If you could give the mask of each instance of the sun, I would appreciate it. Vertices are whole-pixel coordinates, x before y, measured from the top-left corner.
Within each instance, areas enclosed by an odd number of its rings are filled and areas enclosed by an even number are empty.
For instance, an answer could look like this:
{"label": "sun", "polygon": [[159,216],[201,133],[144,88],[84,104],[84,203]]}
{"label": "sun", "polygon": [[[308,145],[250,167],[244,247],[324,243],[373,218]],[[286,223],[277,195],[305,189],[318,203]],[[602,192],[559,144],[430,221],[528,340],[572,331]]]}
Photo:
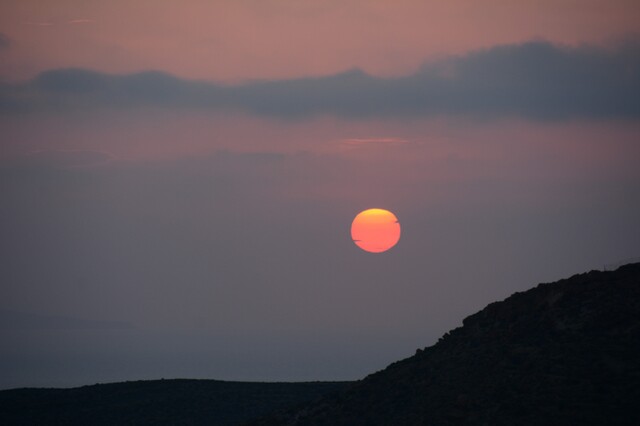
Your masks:
{"label": "sun", "polygon": [[355,244],[363,250],[373,253],[379,253],[384,252],[395,246],[400,239],[401,229],[398,219],[393,213],[387,210],[378,208],[372,208],[359,213],[354,219],[351,226],[351,236]]}

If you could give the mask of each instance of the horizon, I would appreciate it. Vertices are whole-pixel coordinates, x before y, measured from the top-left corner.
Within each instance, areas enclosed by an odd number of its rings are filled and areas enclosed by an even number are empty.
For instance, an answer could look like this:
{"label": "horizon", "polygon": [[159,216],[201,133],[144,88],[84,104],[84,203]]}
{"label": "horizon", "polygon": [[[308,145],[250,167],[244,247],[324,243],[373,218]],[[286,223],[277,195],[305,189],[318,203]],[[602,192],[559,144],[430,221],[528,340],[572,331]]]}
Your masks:
{"label": "horizon", "polygon": [[[133,384],[141,382],[168,381],[210,381],[224,383],[265,384],[286,384],[325,383],[348,383],[361,380],[372,374],[383,370],[369,371],[365,376],[349,380],[317,380],[313,379],[292,381],[272,380],[253,380],[249,379],[239,380],[234,380],[211,378],[185,377],[123,379],[116,381],[97,382],[88,384],[81,384],[69,382],[55,387],[47,386],[27,386],[3,388],[0,390],[33,389],[73,389],[104,385]],[[41,329],[52,330],[95,330],[104,327],[108,329],[131,329],[136,327],[131,324],[112,321],[97,322],[65,317],[51,317],[47,326],[41,328],[36,324],[26,322],[18,323],[16,329],[23,330]],[[593,269],[562,278],[552,283],[540,283],[522,291],[513,293],[505,298],[491,302],[477,312],[468,313],[460,322],[458,326],[447,331],[431,344],[423,347],[417,347],[413,355],[433,347],[449,334],[462,327],[467,318],[472,317],[496,303],[506,302],[514,296],[534,290],[545,284],[555,284],[559,281],[563,281],[595,272],[613,273],[628,266],[640,263],[640,258],[631,258],[608,265],[601,269]],[[0,326],[4,326],[15,318],[2,317],[8,314],[17,314],[18,318],[24,320],[24,316],[33,318],[37,316],[18,312],[0,311]],[[63,321],[72,323],[59,328],[51,325],[51,321]],[[412,357],[411,353],[384,366],[384,370],[392,364]],[[92,323],[93,327],[87,327],[87,323]]]}
{"label": "horizon", "polygon": [[[531,287],[640,256],[640,138],[640,17],[634,1],[585,1],[577,11],[572,1],[469,4],[463,1],[260,1],[113,2],[102,4],[73,0],[45,3],[29,0],[0,4],[0,196],[4,200],[0,209],[0,339],[0,389],[23,387],[70,387],[97,383],[181,377],[235,381],[307,381],[356,380],[428,345],[488,304]],[[383,253],[367,253],[354,244],[350,230],[356,214],[372,207],[391,211],[403,228],[397,244]]]}

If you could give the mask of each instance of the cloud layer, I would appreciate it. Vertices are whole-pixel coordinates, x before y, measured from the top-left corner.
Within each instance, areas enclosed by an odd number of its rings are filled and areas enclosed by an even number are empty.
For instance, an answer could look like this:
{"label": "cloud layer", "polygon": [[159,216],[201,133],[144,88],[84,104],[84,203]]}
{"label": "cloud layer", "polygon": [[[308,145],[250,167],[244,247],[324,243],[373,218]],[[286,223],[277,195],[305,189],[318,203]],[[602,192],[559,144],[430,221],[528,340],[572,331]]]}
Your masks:
{"label": "cloud layer", "polygon": [[63,69],[44,72],[25,84],[0,86],[0,109],[3,113],[74,109],[157,107],[176,109],[190,108],[235,111],[283,119],[297,119],[321,115],[330,115],[347,118],[389,117],[394,118],[457,115],[487,118],[500,117],[521,117],[537,120],[550,120],[576,118],[638,118],[640,110],[640,43],[632,42],[609,48],[589,46],[563,47],[540,41],[501,46],[435,62],[406,77],[383,79],[355,70],[326,77],[254,82],[233,86],[181,79],[161,72],[147,72],[125,75],[111,75],[83,69]]}
{"label": "cloud layer", "polygon": [[11,44],[11,40],[8,36],[1,32],[0,33],[0,49],[5,49],[9,48]]}

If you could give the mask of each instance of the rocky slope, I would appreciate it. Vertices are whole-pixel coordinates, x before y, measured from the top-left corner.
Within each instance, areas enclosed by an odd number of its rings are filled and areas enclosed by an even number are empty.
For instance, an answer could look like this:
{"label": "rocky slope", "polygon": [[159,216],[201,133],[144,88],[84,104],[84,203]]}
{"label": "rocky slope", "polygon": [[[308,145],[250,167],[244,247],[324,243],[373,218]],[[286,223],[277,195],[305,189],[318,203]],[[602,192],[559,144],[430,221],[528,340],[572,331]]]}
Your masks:
{"label": "rocky slope", "polygon": [[640,262],[609,272],[594,271],[549,284],[541,284],[531,290],[513,295],[501,302],[493,303],[463,321],[463,326],[444,335],[438,343],[365,378],[337,394],[300,408],[281,413],[250,424],[255,426],[280,425],[296,426],[343,425],[438,425],[640,425]]}

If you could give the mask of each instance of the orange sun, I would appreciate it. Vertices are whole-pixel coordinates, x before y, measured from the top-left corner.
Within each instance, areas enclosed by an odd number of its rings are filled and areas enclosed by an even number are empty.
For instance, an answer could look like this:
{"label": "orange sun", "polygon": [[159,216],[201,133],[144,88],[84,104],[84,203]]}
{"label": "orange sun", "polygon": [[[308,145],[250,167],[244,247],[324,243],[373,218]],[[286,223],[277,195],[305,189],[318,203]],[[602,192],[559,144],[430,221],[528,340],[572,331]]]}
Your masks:
{"label": "orange sun", "polygon": [[401,231],[400,225],[396,216],[388,210],[374,208],[360,212],[354,219],[351,226],[351,235],[353,240],[356,245],[367,252],[380,253],[388,250],[397,244],[399,240]]}

